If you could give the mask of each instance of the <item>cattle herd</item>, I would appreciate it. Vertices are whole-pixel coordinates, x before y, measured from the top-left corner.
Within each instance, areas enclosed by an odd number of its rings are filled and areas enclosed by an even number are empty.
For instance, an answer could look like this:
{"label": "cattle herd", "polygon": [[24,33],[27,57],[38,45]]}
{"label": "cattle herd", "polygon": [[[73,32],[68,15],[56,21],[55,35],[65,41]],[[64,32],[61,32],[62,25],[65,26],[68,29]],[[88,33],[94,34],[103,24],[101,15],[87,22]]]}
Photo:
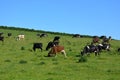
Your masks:
{"label": "cattle herd", "polygon": [[[111,37],[108,38],[105,36],[102,37],[102,41],[101,43],[99,37],[95,36],[94,36],[92,41],[90,42],[92,43],[87,43],[86,47],[85,45],[82,51],[81,50],[80,55],[84,56],[85,55],[90,55],[91,53],[95,53],[95,56],[100,55],[100,53],[104,50],[110,51],[110,47],[111,47],[110,43]],[[58,56],[55,54],[59,53],[63,53],[65,57],[67,57],[66,53],[64,49],[64,46],[59,45],[60,41],[60,37],[59,36],[55,36],[53,39],[53,41],[51,41],[47,44],[46,49],[46,51],[49,51],[47,56],[49,57],[54,56]],[[43,48],[42,50],[43,44],[44,43],[33,43],[33,49],[32,47],[33,51],[36,51],[36,49],[40,49],[42,52]],[[26,37],[25,36],[24,34],[20,34],[14,38],[17,40],[22,40]],[[0,32],[0,41],[4,42],[4,39],[3,32]],[[48,36],[49,35],[42,33],[44,34],[38,34],[36,35],[40,37],[40,38]],[[78,34],[76,34],[72,36],[74,37],[72,38],[76,37],[80,37],[80,35]],[[10,37],[12,36],[12,33],[8,33],[7,36]],[[120,52],[120,48],[116,49],[119,51],[117,52]]]}

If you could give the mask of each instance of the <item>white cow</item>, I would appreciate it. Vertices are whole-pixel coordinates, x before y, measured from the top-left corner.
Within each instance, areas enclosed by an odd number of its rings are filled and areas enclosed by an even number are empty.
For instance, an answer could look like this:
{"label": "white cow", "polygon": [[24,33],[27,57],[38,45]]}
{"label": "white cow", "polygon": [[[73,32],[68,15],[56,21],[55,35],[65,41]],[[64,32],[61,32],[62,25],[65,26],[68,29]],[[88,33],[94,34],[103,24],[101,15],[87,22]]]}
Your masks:
{"label": "white cow", "polygon": [[24,39],[25,35],[18,35],[17,37],[17,41],[18,40]]}

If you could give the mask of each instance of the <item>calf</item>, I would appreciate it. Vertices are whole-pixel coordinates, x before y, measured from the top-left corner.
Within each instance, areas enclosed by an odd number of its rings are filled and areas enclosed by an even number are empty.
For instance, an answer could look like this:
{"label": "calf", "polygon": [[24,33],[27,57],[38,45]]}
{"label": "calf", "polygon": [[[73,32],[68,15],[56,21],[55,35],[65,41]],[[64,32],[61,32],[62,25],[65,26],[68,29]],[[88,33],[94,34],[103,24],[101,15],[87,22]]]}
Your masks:
{"label": "calf", "polygon": [[40,48],[42,52],[42,48],[43,44],[41,43],[33,43],[33,50],[36,51],[37,47],[39,50]]}

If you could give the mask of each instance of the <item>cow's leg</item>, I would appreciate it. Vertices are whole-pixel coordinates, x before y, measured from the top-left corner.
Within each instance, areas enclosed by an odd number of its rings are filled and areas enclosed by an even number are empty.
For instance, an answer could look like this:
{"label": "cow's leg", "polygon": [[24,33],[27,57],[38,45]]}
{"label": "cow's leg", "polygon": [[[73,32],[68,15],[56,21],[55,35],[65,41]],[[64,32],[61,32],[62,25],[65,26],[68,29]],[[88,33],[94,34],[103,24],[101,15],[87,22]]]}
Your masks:
{"label": "cow's leg", "polygon": [[83,50],[81,53],[82,57],[84,54]]}
{"label": "cow's leg", "polygon": [[42,50],[42,47],[40,47],[42,53],[43,48]]}
{"label": "cow's leg", "polygon": [[33,47],[33,50],[36,51],[36,49],[37,48]]}
{"label": "cow's leg", "polygon": [[66,54],[65,50],[60,51],[64,54],[65,58],[67,57]]}
{"label": "cow's leg", "polygon": [[95,51],[95,55],[96,57],[98,53]]}

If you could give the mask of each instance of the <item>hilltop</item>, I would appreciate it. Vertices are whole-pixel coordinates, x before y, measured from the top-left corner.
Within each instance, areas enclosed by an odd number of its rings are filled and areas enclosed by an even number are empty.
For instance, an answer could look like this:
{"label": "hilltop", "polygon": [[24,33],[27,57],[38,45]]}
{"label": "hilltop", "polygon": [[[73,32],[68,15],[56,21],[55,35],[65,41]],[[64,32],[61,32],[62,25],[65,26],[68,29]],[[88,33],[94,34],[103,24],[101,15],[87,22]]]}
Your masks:
{"label": "hilltop", "polygon": [[[0,26],[0,29],[22,30],[22,31],[30,31],[30,32],[50,33],[50,34],[56,34],[56,35],[68,35],[68,36],[71,36],[75,34],[70,34],[70,33],[52,32],[52,31],[48,31],[46,30],[45,32],[44,30],[34,30],[34,29],[29,29],[30,28],[10,27],[10,26]],[[87,37],[87,38],[92,38],[94,36],[88,35],[86,34],[86,35],[82,35],[80,34],[81,37]],[[94,35],[97,36],[97,35]],[[75,33],[76,34],[76,33]]]}
{"label": "hilltop", "polygon": [[[3,36],[5,37],[5,41],[2,43],[0,40],[0,79],[3,80],[120,80],[119,73],[120,75],[120,53],[116,51],[120,46],[120,41],[118,40],[111,40],[110,42],[111,46],[111,50],[109,51],[105,51],[107,50],[102,51],[99,56],[95,56],[92,52],[90,56],[86,56],[81,58],[80,52],[83,50],[84,46],[92,41],[92,36],[88,36],[88,37],[83,36],[82,38],[72,38],[72,34],[62,33],[53,32],[30,29],[19,28],[2,26],[0,28],[0,32],[4,32]],[[45,51],[48,42],[53,40],[54,36],[60,36],[60,45],[64,46],[68,57],[66,59],[62,54],[58,54],[57,57],[46,57],[49,51]],[[37,43],[35,42],[39,42],[43,43],[43,49],[42,53],[39,49],[34,52],[32,49],[33,45],[33,43]],[[21,33],[25,34],[25,39],[23,40],[16,40],[15,37]],[[41,38],[35,35],[38,33],[46,33],[49,35],[46,37]],[[9,37],[8,38],[7,33],[11,31],[12,35],[13,36]],[[79,62],[82,58],[84,62]]]}

